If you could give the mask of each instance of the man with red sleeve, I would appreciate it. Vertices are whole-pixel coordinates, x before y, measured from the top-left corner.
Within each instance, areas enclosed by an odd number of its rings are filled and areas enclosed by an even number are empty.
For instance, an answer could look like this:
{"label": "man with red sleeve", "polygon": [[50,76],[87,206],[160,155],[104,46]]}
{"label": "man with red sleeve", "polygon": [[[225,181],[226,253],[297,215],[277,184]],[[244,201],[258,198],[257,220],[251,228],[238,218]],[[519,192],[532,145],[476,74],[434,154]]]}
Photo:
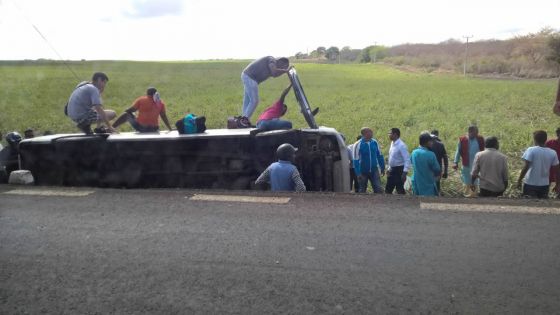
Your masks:
{"label": "man with red sleeve", "polygon": [[[556,134],[557,138],[555,139],[548,140],[546,143],[546,147],[547,147],[555,151],[559,159],[560,159],[560,128],[556,128]],[[555,177],[556,173],[551,170],[550,175],[550,183],[555,182],[556,186],[558,186],[560,182],[560,179]],[[560,198],[560,193],[557,193],[557,198]]]}
{"label": "man with red sleeve", "polygon": [[285,114],[287,110],[287,106],[284,102],[285,98],[292,87],[291,83],[282,93],[279,100],[278,100],[271,106],[266,109],[259,117],[257,123],[257,128],[264,131],[274,130],[291,129],[293,124],[290,121],[278,119]]}

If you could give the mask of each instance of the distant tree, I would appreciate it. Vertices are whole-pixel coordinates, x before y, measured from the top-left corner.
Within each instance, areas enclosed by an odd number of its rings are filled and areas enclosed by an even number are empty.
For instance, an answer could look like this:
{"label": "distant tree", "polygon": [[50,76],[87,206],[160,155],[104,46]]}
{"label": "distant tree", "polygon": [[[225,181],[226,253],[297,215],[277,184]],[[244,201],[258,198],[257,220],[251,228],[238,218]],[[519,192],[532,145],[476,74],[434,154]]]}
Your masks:
{"label": "distant tree", "polygon": [[309,56],[308,55],[301,52],[299,52],[295,54],[295,58],[298,59],[305,59]]}
{"label": "distant tree", "polygon": [[371,62],[370,53],[370,49],[374,46],[370,46],[363,48],[360,55],[360,62],[363,63],[367,63]]}
{"label": "distant tree", "polygon": [[339,48],[335,46],[330,46],[326,51],[326,55],[327,59],[331,61],[335,61],[337,60],[340,53]]}
{"label": "distant tree", "polygon": [[522,36],[518,36],[514,38],[515,47],[513,51],[513,56],[521,56],[529,59],[535,66],[544,58],[549,54],[548,49],[547,42],[554,33],[554,29],[548,28],[543,28],[540,32],[536,33],[531,33]]}
{"label": "distant tree", "polygon": [[375,60],[376,61],[383,59],[388,56],[388,51],[387,47],[378,45],[373,45],[367,47],[363,49],[360,58],[360,62],[365,63],[371,62]]}
{"label": "distant tree", "polygon": [[327,56],[326,55],[327,49],[325,47],[321,46],[317,48],[316,51],[319,57]]}
{"label": "distant tree", "polygon": [[548,42],[549,52],[546,58],[550,61],[557,63],[560,68],[560,32],[556,32],[550,36]]}

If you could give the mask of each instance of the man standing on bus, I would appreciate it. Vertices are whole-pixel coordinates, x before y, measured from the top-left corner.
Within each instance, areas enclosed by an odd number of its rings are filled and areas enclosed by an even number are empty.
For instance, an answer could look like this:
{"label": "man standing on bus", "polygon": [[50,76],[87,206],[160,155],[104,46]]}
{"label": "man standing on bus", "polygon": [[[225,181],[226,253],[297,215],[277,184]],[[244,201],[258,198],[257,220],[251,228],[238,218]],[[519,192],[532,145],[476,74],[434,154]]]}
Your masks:
{"label": "man standing on bus", "polygon": [[285,57],[277,59],[271,56],[267,56],[256,60],[249,64],[243,71],[241,77],[244,87],[244,93],[242,115],[237,122],[240,128],[250,128],[251,126],[250,119],[256,108],[259,102],[259,96],[258,85],[271,77],[278,77],[288,72],[289,68],[289,60]]}

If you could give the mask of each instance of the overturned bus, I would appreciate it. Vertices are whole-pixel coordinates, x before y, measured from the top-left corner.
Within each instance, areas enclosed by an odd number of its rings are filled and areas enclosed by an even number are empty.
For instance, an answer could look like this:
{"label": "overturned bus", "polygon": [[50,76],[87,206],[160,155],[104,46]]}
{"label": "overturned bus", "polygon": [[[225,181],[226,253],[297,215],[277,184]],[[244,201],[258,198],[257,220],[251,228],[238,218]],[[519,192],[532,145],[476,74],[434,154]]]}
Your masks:
{"label": "overturned bus", "polygon": [[47,185],[117,187],[141,188],[164,187],[205,188],[218,189],[256,189],[254,182],[261,172],[276,160],[275,153],[278,146],[283,143],[289,143],[298,148],[295,163],[308,190],[346,192],[350,190],[349,161],[346,146],[340,134],[332,128],[317,127],[308,102],[296,72],[293,68],[288,74],[293,84],[296,98],[310,128],[261,132],[255,129],[210,129],[200,134],[180,134],[176,131],[153,133],[126,133],[106,135],[61,134],[39,137],[22,141],[19,146],[21,168],[32,171],[36,185]]}

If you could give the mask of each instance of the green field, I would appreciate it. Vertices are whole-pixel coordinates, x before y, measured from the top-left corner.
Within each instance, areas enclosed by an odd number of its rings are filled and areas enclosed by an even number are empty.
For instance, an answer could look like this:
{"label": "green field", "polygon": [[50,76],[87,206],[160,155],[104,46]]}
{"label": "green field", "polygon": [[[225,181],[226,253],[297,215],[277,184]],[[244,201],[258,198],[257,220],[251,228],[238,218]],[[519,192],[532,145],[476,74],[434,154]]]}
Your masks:
{"label": "green field", "polygon": [[[354,139],[363,125],[374,129],[385,152],[388,148],[387,130],[392,127],[400,127],[403,138],[412,150],[417,144],[420,131],[437,128],[450,151],[454,151],[457,137],[465,133],[468,124],[477,123],[483,136],[494,135],[499,137],[502,148],[511,158],[513,177],[517,174],[521,151],[531,144],[531,132],[536,129],[545,129],[551,136],[560,123],[560,119],[552,114],[551,109],[555,92],[556,80],[506,80],[466,78],[461,76],[442,74],[408,73],[385,66],[364,64],[346,65],[295,64],[312,107],[320,107],[320,113],[316,118],[319,125],[334,127],[350,139]],[[225,126],[227,116],[238,115],[241,107],[243,90],[239,75],[247,62],[187,62],[183,63],[129,62],[73,62],[71,66],[82,79],[87,81],[94,71],[105,71],[111,79],[103,95],[105,106],[120,113],[131,104],[136,97],[143,95],[148,86],[157,86],[167,107],[170,120],[175,121],[188,111],[207,116],[208,128],[221,128]],[[1,86],[0,91],[0,131],[23,130],[30,127],[36,129],[38,134],[46,130],[57,132],[77,132],[71,121],[63,115],[63,107],[78,81],[63,64],[20,64],[0,63]],[[274,101],[288,83],[288,78],[284,76],[262,83],[260,89],[261,102],[253,119],[257,118],[259,112]],[[296,128],[306,126],[292,93],[287,99],[289,110],[286,118],[292,120]],[[454,191],[459,181],[455,173],[447,185],[447,190]],[[129,130],[127,125],[121,130]]]}

